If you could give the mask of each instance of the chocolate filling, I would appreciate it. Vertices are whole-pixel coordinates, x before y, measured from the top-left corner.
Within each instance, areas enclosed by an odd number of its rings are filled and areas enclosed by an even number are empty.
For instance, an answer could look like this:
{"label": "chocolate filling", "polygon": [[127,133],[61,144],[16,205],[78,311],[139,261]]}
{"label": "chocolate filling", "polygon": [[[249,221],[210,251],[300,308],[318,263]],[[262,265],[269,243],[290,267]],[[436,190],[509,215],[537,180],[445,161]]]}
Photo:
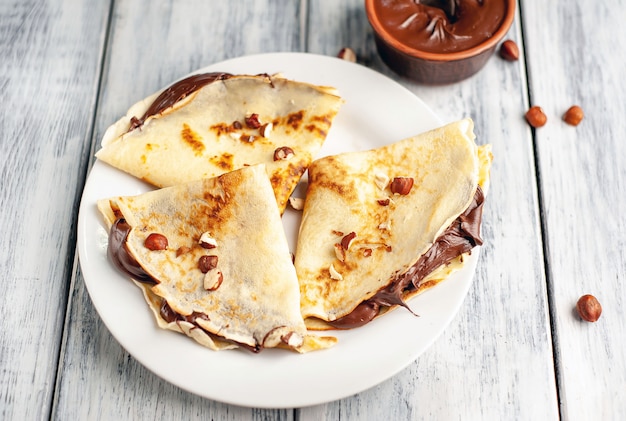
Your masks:
{"label": "chocolate filling", "polygon": [[483,243],[480,234],[484,196],[482,189],[478,187],[471,204],[435,241],[426,253],[421,256],[407,271],[392,278],[388,285],[380,290],[372,297],[362,302],[349,314],[328,323],[332,326],[339,329],[348,329],[361,326],[371,321],[380,313],[381,307],[388,307],[399,305],[409,309],[403,297],[408,293],[417,289],[425,278],[436,269],[443,265],[447,264],[462,254],[470,252],[472,248]]}
{"label": "chocolate filling", "polygon": [[151,116],[159,114],[179,101],[183,99],[188,95],[196,91],[204,86],[214,82],[224,80],[233,76],[231,74],[218,72],[209,73],[194,75],[190,76],[175,83],[163,91],[152,103],[141,118],[132,117],[130,126],[128,131],[131,131],[142,126],[147,119]]}
{"label": "chocolate filling", "polygon": [[[145,271],[130,254],[127,247],[127,238],[131,228],[124,218],[119,218],[113,224],[109,233],[109,239],[107,251],[108,257],[118,269],[135,280],[152,286],[160,283]],[[183,321],[189,322],[197,328],[201,329],[211,336],[230,342],[255,353],[260,352],[263,348],[262,344],[257,344],[252,346],[223,338],[205,330],[195,322],[197,318],[209,320],[208,315],[199,312],[195,312],[186,316],[178,313],[172,309],[165,299],[162,299],[162,303],[159,312],[160,316],[168,323]]]}
{"label": "chocolate filling", "polygon": [[129,253],[126,244],[129,233],[131,228],[124,218],[119,218],[113,224],[110,230],[107,252],[109,258],[115,265],[118,269],[127,274],[132,278],[140,282],[152,285],[156,285],[158,281],[148,274]]}

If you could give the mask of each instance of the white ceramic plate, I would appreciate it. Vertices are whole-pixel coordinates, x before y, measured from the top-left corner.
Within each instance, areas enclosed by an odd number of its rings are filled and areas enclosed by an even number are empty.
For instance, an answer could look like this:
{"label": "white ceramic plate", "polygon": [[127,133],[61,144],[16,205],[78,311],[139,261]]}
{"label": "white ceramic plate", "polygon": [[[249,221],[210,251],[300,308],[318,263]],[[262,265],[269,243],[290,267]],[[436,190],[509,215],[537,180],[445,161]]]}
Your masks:
{"label": "white ceramic plate", "polygon": [[[227,403],[251,407],[274,408],[300,407],[328,402],[361,392],[393,376],[412,362],[441,334],[458,310],[472,281],[478,255],[476,249],[464,269],[443,283],[410,301],[410,307],[421,317],[416,317],[404,309],[397,309],[363,327],[349,331],[335,332],[340,342],[330,349],[302,355],[283,350],[269,349],[257,354],[239,350],[215,352],[202,347],[182,334],[159,329],[138,288],[111,265],[106,256],[107,232],[94,204],[99,199],[111,196],[139,194],[152,187],[97,161],[90,172],[83,194],[78,221],[78,252],[86,286],[97,311],[112,334],[127,351],[143,365],[167,381],[198,395]],[[439,126],[441,122],[421,100],[397,83],[382,75],[362,66],[331,57],[299,53],[276,53],[241,57],[216,64],[201,70],[251,74],[279,72],[289,78],[337,88],[345,102],[334,122],[320,156],[346,151],[369,149],[399,140]],[[298,216],[293,210],[284,215],[285,228],[292,248],[297,234]]]}

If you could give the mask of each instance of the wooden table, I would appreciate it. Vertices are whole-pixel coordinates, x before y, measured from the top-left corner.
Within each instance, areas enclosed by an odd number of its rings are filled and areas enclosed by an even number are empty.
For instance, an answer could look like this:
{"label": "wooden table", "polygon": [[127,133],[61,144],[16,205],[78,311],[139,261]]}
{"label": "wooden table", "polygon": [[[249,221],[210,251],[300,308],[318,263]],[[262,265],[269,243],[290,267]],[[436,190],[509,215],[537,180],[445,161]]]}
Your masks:
{"label": "wooden table", "polygon": [[[626,3],[618,0],[600,2],[520,0],[515,21],[508,35],[522,47],[520,61],[510,63],[494,56],[480,73],[457,85],[425,87],[394,75],[377,56],[362,0],[290,0],[170,1],[5,0],[0,3],[0,110],[1,228],[2,316],[0,320],[0,418],[15,420],[48,419],[261,419],[282,420],[443,419],[497,420],[506,419],[626,420],[626,239],[626,100],[624,67]],[[397,376],[355,396],[313,407],[270,410],[232,406],[198,397],[167,383],[143,367],[114,340],[92,305],[76,258],[76,225],[81,192],[104,130],[125,112],[129,105],[191,71],[222,60],[248,54],[283,51],[306,52],[335,56],[343,46],[355,49],[359,62],[398,81],[425,101],[445,122],[471,116],[480,142],[493,144],[492,185],[484,217],[484,245],[473,285],[458,314],[436,343]],[[577,298],[587,292],[597,296],[605,309],[598,323],[583,323],[573,311]],[[549,117],[547,126],[534,130],[525,123],[524,112],[532,105],[540,105]],[[578,127],[567,126],[560,117],[572,104],[580,104],[587,115]]]}

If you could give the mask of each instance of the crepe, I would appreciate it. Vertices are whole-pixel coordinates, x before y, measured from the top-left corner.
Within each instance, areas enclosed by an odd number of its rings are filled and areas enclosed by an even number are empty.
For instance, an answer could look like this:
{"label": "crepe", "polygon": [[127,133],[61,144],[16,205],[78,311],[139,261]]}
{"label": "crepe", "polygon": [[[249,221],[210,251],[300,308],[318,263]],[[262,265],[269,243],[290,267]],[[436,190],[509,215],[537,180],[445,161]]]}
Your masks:
{"label": "crepe", "polygon": [[374,150],[347,153],[323,158],[313,162],[309,168],[309,182],[295,256],[295,265],[300,284],[302,313],[309,327],[318,329],[359,327],[397,305],[406,306],[407,299],[440,281],[462,266],[464,256],[480,243],[480,219],[484,197],[488,186],[491,153],[488,145],[479,148],[474,142],[473,121],[466,119]]}
{"label": "crepe", "polygon": [[295,271],[272,188],[263,165],[257,165],[231,172],[215,178],[186,183],[133,196],[111,198],[98,201],[98,207],[111,227],[108,248],[110,259],[141,287],[160,327],[184,333],[203,345],[215,350],[238,347],[258,352],[265,348],[280,347],[305,352],[334,345],[335,338],[314,336],[308,333],[299,309],[299,289]]}
{"label": "crepe", "polygon": [[98,159],[158,187],[164,187],[215,176],[250,165],[264,163],[271,181],[280,211],[284,211],[287,201],[308,166],[322,146],[342,101],[333,89],[285,79],[277,76],[261,75],[254,76],[219,73],[208,73],[188,77],[174,84],[162,92],[147,98],[131,107],[126,115],[108,129],[103,137],[102,148],[95,154]]}

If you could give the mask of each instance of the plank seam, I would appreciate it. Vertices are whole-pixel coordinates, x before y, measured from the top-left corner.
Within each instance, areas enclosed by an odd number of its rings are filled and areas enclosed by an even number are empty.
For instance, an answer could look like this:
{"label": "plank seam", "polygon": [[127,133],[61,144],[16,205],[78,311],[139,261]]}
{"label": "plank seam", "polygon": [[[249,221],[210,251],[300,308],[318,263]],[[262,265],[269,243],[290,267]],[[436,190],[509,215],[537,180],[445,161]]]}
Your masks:
{"label": "plank seam", "polygon": [[[550,253],[548,228],[546,219],[544,194],[541,182],[541,169],[537,138],[537,130],[531,126],[533,155],[539,213],[539,224],[542,247],[544,275],[546,282],[546,288],[548,307],[548,314],[551,336],[552,351],[556,390],[555,390],[557,401],[557,412],[560,420],[563,418],[561,407],[561,381],[560,350],[558,338],[558,330],[556,322],[556,305],[554,295],[554,285],[552,273],[550,269]],[[519,16],[522,36],[521,37],[522,48],[524,52],[524,65],[526,81],[526,93],[529,106],[533,105],[532,77],[529,68],[528,56],[526,53],[527,47],[524,35],[525,31],[523,7],[520,0],[518,2]]]}
{"label": "plank seam", "polygon": [[[67,262],[72,262],[71,278],[68,286],[65,292],[66,297],[64,322],[60,338],[59,351],[57,357],[57,368],[52,383],[54,388],[48,418],[50,420],[54,419],[54,415],[57,411],[60,391],[60,385],[62,374],[64,367],[64,356],[67,346],[68,333],[70,329],[72,302],[72,295],[74,290],[79,269],[79,263],[76,250],[76,241],[77,237],[76,226],[78,211],[72,218],[70,237],[68,244],[74,244],[74,250],[68,253]],[[78,209],[80,204],[82,194],[86,179],[93,162],[95,128],[98,113],[107,53],[109,48],[109,41],[112,28],[113,14],[115,0],[111,0],[109,7],[105,30],[103,34],[102,49],[100,53],[99,74],[97,82],[97,87],[93,103],[93,111],[86,138],[90,140],[89,154],[87,160],[87,165],[84,165],[82,173],[77,185],[73,209]]]}

